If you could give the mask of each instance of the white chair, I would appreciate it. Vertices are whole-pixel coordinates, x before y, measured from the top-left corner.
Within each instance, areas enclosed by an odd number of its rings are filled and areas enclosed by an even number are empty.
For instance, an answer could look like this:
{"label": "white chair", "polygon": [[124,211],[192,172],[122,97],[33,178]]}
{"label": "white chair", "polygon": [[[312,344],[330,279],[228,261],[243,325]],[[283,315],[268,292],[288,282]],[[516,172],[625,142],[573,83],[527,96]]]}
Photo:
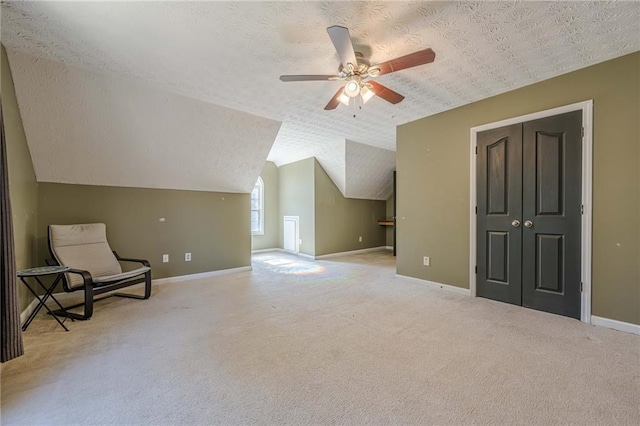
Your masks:
{"label": "white chair", "polygon": [[[89,224],[59,225],[49,225],[48,230],[48,239],[49,247],[53,260],[46,261],[50,265],[60,265],[70,267],[63,280],[63,287],[65,292],[84,290],[84,302],[67,307],[63,310],[56,311],[56,315],[66,316],[74,319],[87,320],[93,315],[93,302],[114,296],[141,299],[148,299],[151,294],[151,269],[148,261],[143,259],[121,258],[116,252],[112,251],[107,241],[105,224],[99,223]],[[145,282],[143,295],[116,293],[100,298],[93,299],[98,295]],[[139,268],[123,272],[119,262],[136,262],[143,265]],[[84,306],[84,314],[78,314],[66,310]]]}

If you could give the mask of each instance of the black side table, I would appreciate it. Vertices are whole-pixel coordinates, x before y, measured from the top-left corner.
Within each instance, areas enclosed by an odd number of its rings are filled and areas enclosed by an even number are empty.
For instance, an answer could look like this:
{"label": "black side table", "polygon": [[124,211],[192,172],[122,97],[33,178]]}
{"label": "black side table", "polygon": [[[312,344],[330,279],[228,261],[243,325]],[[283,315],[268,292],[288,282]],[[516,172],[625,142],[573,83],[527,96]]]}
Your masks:
{"label": "black side table", "polygon": [[[58,305],[64,313],[65,309],[53,295],[53,291],[64,275],[64,273],[71,268],[63,266],[49,266],[45,267],[37,267],[18,271],[17,275],[20,279],[39,302],[36,308],[31,314],[21,329],[25,331],[41,309],[43,307],[49,312],[65,331],[69,331],[57,315],[46,305],[46,301],[50,298]],[[42,298],[37,294],[35,289],[31,287],[25,278],[33,278],[45,292]],[[48,288],[42,282],[39,277],[48,275],[55,275],[55,279]]]}

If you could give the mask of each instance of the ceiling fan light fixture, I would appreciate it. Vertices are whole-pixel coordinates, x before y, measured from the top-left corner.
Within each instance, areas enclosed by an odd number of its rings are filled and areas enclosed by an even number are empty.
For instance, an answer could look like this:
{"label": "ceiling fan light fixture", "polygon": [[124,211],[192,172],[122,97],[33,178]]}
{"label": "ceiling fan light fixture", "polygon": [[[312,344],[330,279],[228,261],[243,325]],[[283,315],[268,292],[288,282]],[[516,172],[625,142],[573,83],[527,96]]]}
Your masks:
{"label": "ceiling fan light fixture", "polygon": [[343,92],[338,98],[339,101],[343,104],[347,106],[349,106],[350,97],[348,96]]}
{"label": "ceiling fan light fixture", "polygon": [[358,81],[354,79],[355,80],[352,80],[348,81],[344,88],[344,93],[349,97],[355,97],[359,95],[361,89]]}
{"label": "ceiling fan light fixture", "polygon": [[374,91],[365,85],[364,84],[360,91],[360,94],[362,98],[362,103],[364,104],[369,100],[375,95]]}

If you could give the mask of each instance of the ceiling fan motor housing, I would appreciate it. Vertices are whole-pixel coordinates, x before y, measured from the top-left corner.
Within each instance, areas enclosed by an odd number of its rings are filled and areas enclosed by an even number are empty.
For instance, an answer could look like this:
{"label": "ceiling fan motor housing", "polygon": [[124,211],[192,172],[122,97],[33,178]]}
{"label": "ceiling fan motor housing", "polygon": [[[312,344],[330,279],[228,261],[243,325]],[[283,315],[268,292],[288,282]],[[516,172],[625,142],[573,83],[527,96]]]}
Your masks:
{"label": "ceiling fan motor housing", "polygon": [[338,73],[341,77],[346,78],[350,76],[359,76],[363,79],[369,76],[368,72],[370,67],[370,62],[364,58],[361,52],[355,52],[357,64],[353,64],[353,69],[350,67],[346,67],[341,64],[338,69]]}

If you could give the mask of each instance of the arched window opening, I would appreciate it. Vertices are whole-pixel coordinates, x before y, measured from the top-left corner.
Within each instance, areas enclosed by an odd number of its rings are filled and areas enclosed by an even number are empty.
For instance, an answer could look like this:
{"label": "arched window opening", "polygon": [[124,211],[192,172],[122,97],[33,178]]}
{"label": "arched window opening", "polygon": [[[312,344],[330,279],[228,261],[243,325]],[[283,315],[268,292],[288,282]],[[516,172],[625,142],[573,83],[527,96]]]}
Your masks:
{"label": "arched window opening", "polygon": [[252,235],[264,235],[264,183],[261,177],[259,177],[251,194],[251,231]]}

